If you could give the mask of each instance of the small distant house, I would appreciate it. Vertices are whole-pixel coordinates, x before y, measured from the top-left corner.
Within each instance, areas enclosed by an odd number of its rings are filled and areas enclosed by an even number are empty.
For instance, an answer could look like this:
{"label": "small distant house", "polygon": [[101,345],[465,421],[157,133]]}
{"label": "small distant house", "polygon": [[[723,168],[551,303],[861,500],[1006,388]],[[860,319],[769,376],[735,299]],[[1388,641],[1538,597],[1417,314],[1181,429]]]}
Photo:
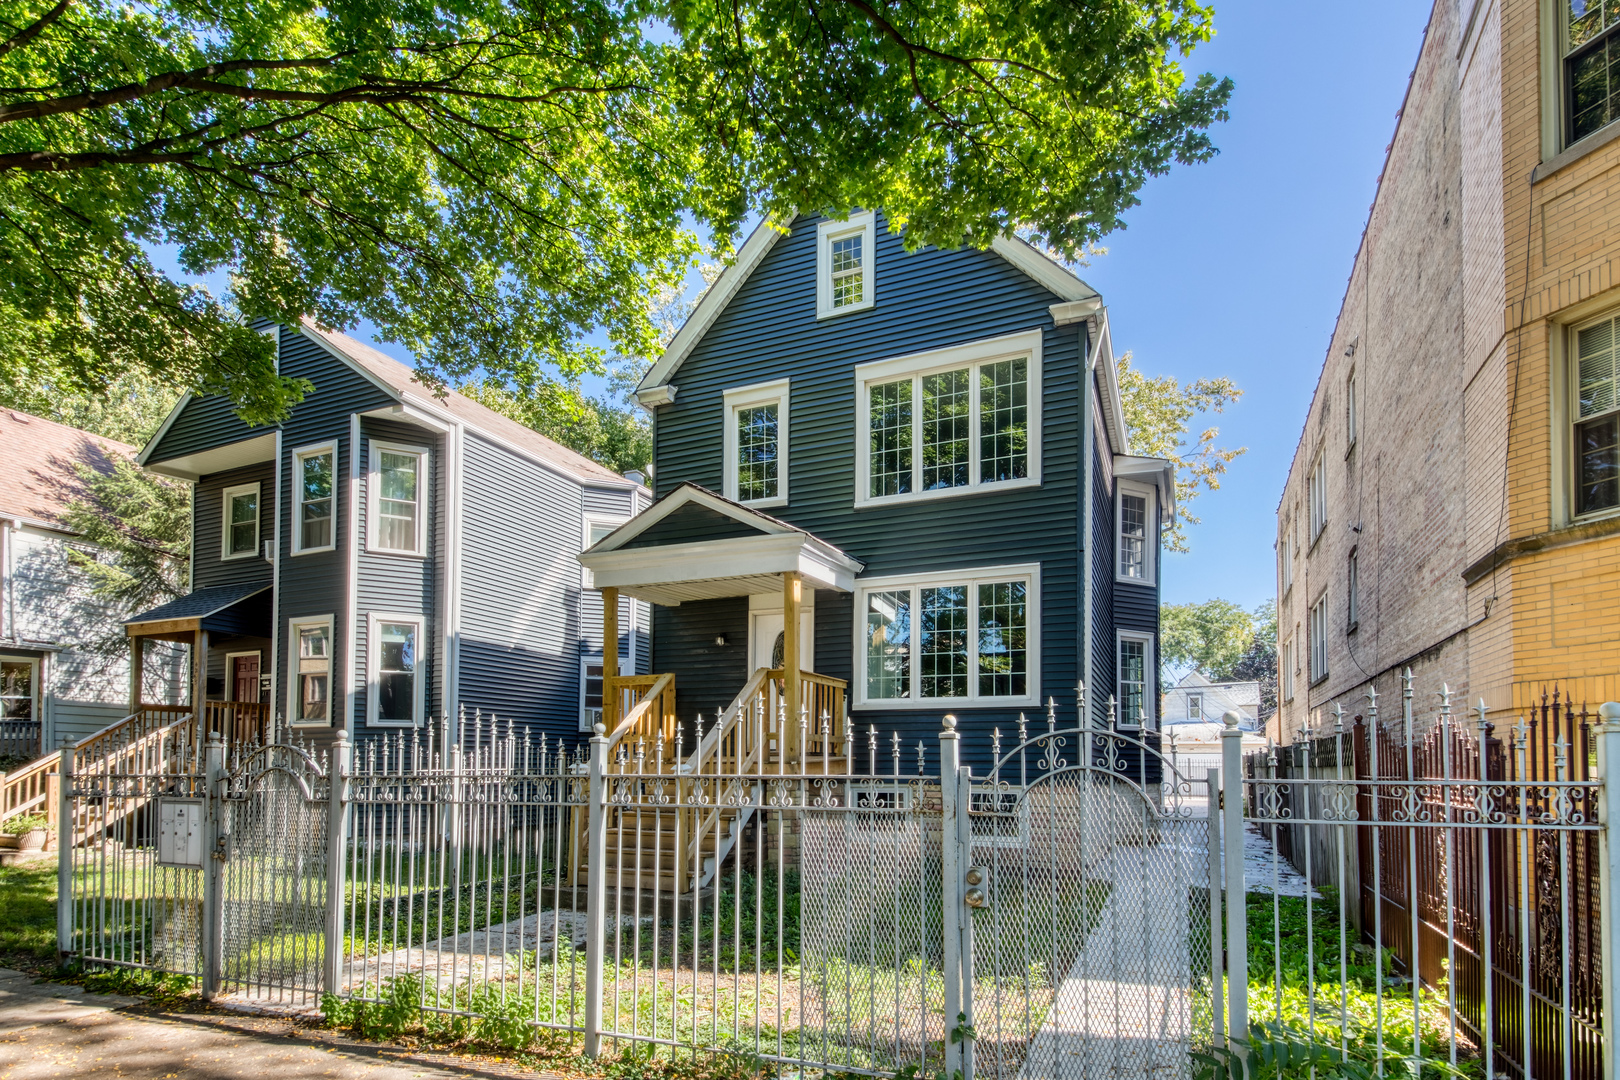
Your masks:
{"label": "small distant house", "polygon": [[[417,727],[474,709],[572,740],[600,716],[604,612],[574,556],[648,505],[646,488],[453,391],[440,396],[414,379],[412,369],[359,341],[305,324],[263,328],[276,339],[280,373],[310,380],[314,388],[280,424],[249,427],[223,397],[186,396],[139,456],[144,468],[193,484],[194,541],[191,592],[171,603],[125,619],[134,643],[173,639],[194,646],[190,700],[201,703],[210,731],[259,732],[275,718],[317,742],[339,727],[360,735]],[[647,669],[647,606],[627,599],[618,609],[613,653],[624,676]]]}
{"label": "small distant house", "polygon": [[1196,671],[1192,671],[1164,693],[1161,706],[1164,724],[1213,723],[1219,724],[1227,711],[1236,711],[1243,717],[1240,727],[1246,730],[1257,729],[1260,700],[1260,687],[1257,681],[1212,682]]}
{"label": "small distant house", "polygon": [[72,562],[71,551],[99,552],[66,527],[62,518],[69,504],[84,493],[75,465],[110,471],[116,458],[133,456],[137,448],[15,410],[0,410],[0,757],[34,757],[59,744],[64,735],[80,739],[124,717],[130,682],[127,660],[120,654],[91,646],[116,634],[122,614],[92,595],[86,573]]}

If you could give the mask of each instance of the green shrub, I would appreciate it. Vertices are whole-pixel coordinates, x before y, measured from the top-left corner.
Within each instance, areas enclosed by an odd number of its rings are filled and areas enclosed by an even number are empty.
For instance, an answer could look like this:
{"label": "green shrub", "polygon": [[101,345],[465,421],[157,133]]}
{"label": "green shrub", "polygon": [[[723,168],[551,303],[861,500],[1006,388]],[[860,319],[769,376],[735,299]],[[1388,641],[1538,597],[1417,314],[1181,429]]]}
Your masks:
{"label": "green shrub", "polygon": [[4,822],[0,827],[0,831],[6,835],[19,836],[37,829],[50,829],[48,816],[44,813],[35,813],[16,816]]}

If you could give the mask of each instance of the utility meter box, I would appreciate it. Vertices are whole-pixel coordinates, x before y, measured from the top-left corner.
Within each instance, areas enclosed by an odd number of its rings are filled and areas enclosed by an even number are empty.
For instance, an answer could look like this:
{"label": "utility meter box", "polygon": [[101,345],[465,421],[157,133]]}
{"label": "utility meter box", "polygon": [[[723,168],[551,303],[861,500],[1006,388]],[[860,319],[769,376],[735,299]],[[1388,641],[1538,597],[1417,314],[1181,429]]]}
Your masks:
{"label": "utility meter box", "polygon": [[157,840],[158,854],[157,863],[161,866],[198,869],[203,869],[203,799],[165,798],[159,800],[158,809],[159,826]]}

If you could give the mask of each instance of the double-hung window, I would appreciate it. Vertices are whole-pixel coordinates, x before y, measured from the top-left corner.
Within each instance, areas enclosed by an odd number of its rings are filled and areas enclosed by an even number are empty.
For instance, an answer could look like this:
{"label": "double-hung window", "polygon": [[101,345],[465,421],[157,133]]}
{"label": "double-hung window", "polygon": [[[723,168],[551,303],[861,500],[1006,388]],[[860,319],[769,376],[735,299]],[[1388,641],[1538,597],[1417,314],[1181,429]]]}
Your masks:
{"label": "double-hung window", "polygon": [[331,615],[316,618],[296,619],[290,621],[290,639],[292,655],[290,697],[296,724],[329,725],[331,720],[332,659],[333,655],[333,621]]}
{"label": "double-hung window", "polygon": [[926,702],[1039,705],[1039,568],[1028,565],[902,577],[861,583],[856,602],[859,615],[855,661],[858,673],[857,704],[868,707],[901,707]]}
{"label": "double-hung window", "polygon": [[1575,511],[1578,516],[1607,511],[1620,507],[1620,316],[1610,315],[1599,321],[1578,328],[1573,332],[1574,390],[1574,465]]}
{"label": "double-hung window", "polygon": [[[583,519],[582,551],[588,550],[604,539],[627,521],[625,517],[613,517],[588,514]],[[594,575],[589,568],[582,567],[582,587],[589,589],[594,587]]]}
{"label": "double-hung window", "polygon": [[1148,486],[1119,481],[1117,487],[1116,510],[1116,528],[1118,559],[1117,579],[1126,582],[1152,585],[1154,580],[1155,528],[1155,490]]}
{"label": "double-hung window", "polygon": [[1286,596],[1293,584],[1293,560],[1294,554],[1292,515],[1284,518],[1278,542],[1280,594]]}
{"label": "double-hung window", "polygon": [[1348,556],[1346,582],[1347,624],[1347,632],[1355,632],[1359,623],[1359,557],[1357,548],[1352,548]]}
{"label": "double-hung window", "polygon": [[1294,682],[1297,664],[1294,639],[1291,637],[1282,644],[1280,652],[1280,658],[1281,694],[1284,701],[1292,701],[1294,697]]}
{"label": "double-hung window", "polygon": [[1308,484],[1308,498],[1310,542],[1313,547],[1325,526],[1327,515],[1327,500],[1326,495],[1327,473],[1326,454],[1319,451],[1312,466]]}
{"label": "double-hung window", "polygon": [[260,484],[254,483],[226,488],[223,493],[222,559],[235,559],[253,557],[259,553],[260,517]]}
{"label": "double-hung window", "polygon": [[857,367],[856,506],[1037,485],[1040,478],[1041,331],[1036,330]]}
{"label": "double-hung window", "polygon": [[370,660],[372,674],[368,699],[368,723],[375,725],[420,725],[423,717],[422,657],[420,652],[424,619],[418,615],[387,615],[374,613],[369,616]]}
{"label": "double-hung window", "polygon": [[1151,727],[1155,714],[1152,697],[1153,653],[1153,638],[1148,634],[1119,631],[1117,642],[1116,725],[1126,727]]}
{"label": "double-hung window", "polygon": [[1346,453],[1355,448],[1358,436],[1358,419],[1357,380],[1356,373],[1353,368],[1346,379]]}
{"label": "double-hung window", "polygon": [[726,426],[722,443],[725,456],[724,495],[734,501],[758,507],[787,505],[788,499],[788,424],[790,385],[788,379],[726,391],[724,395]]}
{"label": "double-hung window", "polygon": [[1565,137],[1568,143],[1574,143],[1620,117],[1620,7],[1611,0],[1564,0],[1560,4],[1564,21],[1563,74],[1565,86]]}
{"label": "double-hung window", "polygon": [[293,457],[294,519],[292,545],[293,554],[332,550],[335,546],[334,514],[336,449],[334,444],[327,444],[295,451]]}
{"label": "double-hung window", "polygon": [[370,445],[370,522],[367,546],[369,550],[399,554],[422,555],[426,553],[426,493],[428,476],[429,452],[426,448],[374,441]]}
{"label": "double-hung window", "polygon": [[1309,610],[1309,675],[1312,686],[1328,676],[1328,628],[1327,597],[1325,592]]}
{"label": "double-hung window", "polygon": [[825,318],[871,308],[875,302],[874,258],[875,234],[875,216],[869,211],[851,215],[847,221],[827,220],[819,223],[817,241],[817,318]]}

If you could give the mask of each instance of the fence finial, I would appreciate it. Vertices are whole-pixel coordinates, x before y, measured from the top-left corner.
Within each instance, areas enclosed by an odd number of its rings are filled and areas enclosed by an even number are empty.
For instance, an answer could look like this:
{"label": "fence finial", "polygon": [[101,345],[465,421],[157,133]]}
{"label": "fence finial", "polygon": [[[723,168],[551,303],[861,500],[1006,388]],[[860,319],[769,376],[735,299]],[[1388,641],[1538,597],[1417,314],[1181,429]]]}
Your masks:
{"label": "fence finial", "polygon": [[1344,730],[1343,718],[1344,712],[1342,705],[1335,700],[1332,711],[1334,719],[1334,734],[1342,734]]}
{"label": "fence finial", "polygon": [[1378,716],[1378,703],[1377,705],[1378,694],[1375,686],[1370,686],[1367,695],[1368,703],[1368,722],[1370,727],[1376,727]]}

